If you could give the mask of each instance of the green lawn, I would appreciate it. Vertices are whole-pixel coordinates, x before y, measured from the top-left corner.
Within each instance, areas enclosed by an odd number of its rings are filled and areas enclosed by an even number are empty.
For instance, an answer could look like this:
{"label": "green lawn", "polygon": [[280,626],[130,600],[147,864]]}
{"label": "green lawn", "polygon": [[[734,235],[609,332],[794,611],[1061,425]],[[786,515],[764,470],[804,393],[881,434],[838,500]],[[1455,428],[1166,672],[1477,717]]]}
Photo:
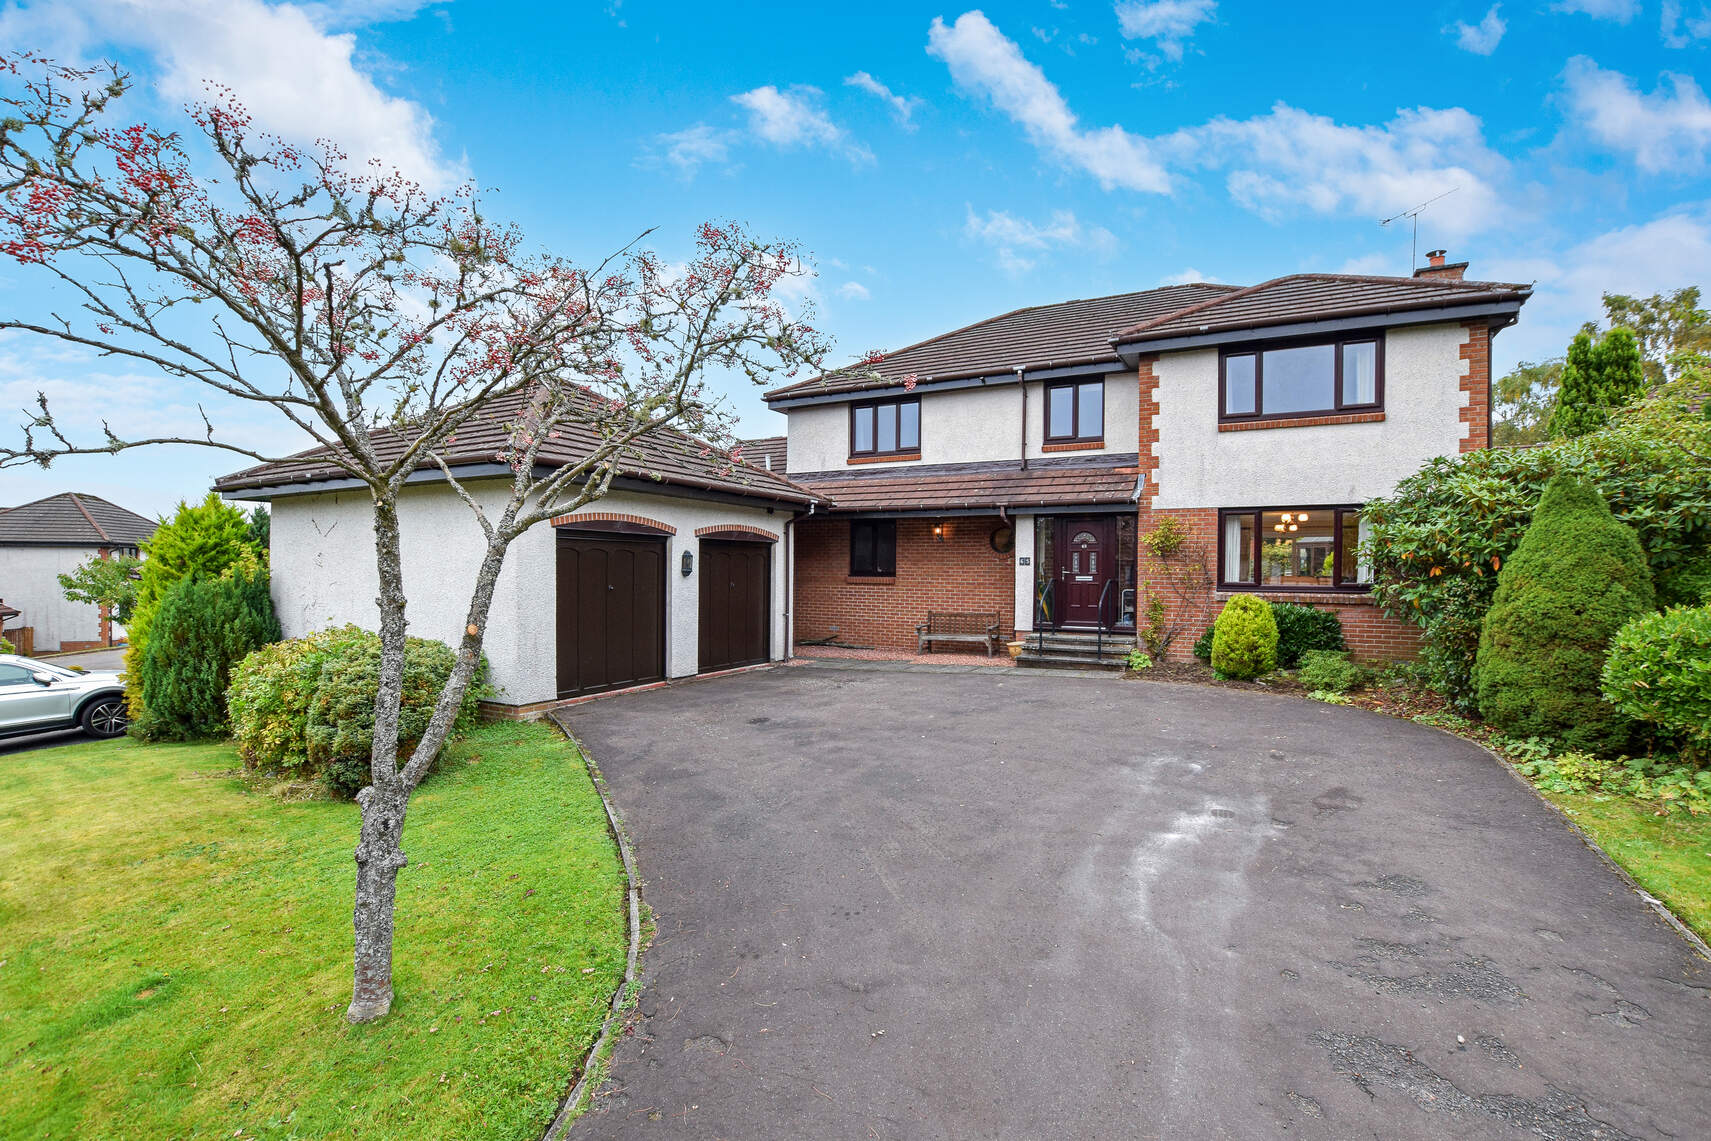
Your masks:
{"label": "green lawn", "polygon": [[1711,940],[1711,817],[1693,817],[1677,810],[1666,817],[1657,816],[1650,806],[1627,798],[1600,794],[1543,794],[1566,811],[1582,828],[1646,890],[1664,902],[1681,920],[1703,937]]}
{"label": "green lawn", "polygon": [[538,1138],[592,1041],[625,966],[623,871],[599,802],[575,749],[547,727],[495,723],[477,729],[418,791],[407,822],[405,848],[411,862],[399,879],[394,1012],[379,1024],[352,1028],[342,1019],[348,996],[356,809],[345,802],[282,802],[228,775],[237,759],[226,745],[145,746],[123,739],[0,757],[0,1137],[9,1138],[359,1137],[364,1138]]}

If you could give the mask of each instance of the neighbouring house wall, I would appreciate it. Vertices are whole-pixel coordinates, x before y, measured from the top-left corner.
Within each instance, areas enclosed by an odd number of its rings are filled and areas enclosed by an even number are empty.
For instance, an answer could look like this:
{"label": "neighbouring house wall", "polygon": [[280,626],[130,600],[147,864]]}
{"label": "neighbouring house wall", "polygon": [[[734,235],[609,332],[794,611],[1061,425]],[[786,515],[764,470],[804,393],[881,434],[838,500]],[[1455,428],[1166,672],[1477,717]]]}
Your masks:
{"label": "neighbouring house wall", "polygon": [[[988,538],[1002,521],[996,515],[898,519],[896,523],[896,577],[879,579],[849,576],[849,520],[814,516],[797,524],[795,620],[798,644],[836,634],[839,642],[914,652],[917,644],[915,627],[930,611],[995,612],[1005,637],[1013,634],[1018,594],[1013,552],[1004,555],[993,551]],[[931,533],[936,522],[946,529],[942,542]]]}
{"label": "neighbouring house wall", "polygon": [[104,644],[102,615],[97,605],[67,601],[56,576],[70,572],[100,552],[95,548],[48,546],[0,546],[0,599],[22,612],[20,617],[9,624],[16,627],[33,627],[35,653],[49,653],[64,649],[84,649]]}
{"label": "neighbouring house wall", "polygon": [[[990,387],[921,393],[921,454],[919,460],[861,460],[861,466],[905,467],[927,465],[1021,459],[1021,389],[1012,383]],[[788,462],[791,473],[837,471],[850,466],[850,415],[848,403],[805,406],[788,410]],[[1105,378],[1104,444],[1096,448],[1050,449],[1094,453],[1107,452],[1125,454],[1136,451],[1136,386],[1132,373],[1114,373]],[[1049,453],[1044,440],[1044,383],[1031,381],[1027,386],[1027,455],[1033,459]]]}
{"label": "neighbouring house wall", "polygon": [[[371,501],[359,492],[337,492],[274,499],[271,540],[273,596],[287,638],[348,621],[372,630],[378,627]],[[556,591],[556,532],[542,523],[514,541],[495,590],[484,649],[492,669],[498,703],[519,706],[553,702],[557,697]],[[480,530],[468,508],[442,486],[407,487],[399,504],[404,580],[411,634],[457,644],[484,546]],[[698,663],[699,556],[690,578],[680,575],[681,551],[698,547],[697,529],[717,525],[748,525],[781,537],[788,512],[653,495],[616,491],[576,514],[642,518],[677,530],[667,541],[667,673],[671,678],[695,674]],[[773,544],[772,653],[783,657],[783,559],[781,542]],[[505,496],[503,487],[476,485],[473,490],[484,504],[497,505]]]}
{"label": "neighbouring house wall", "polygon": [[[1151,368],[1157,379],[1154,506],[1167,509],[1362,502],[1392,493],[1397,483],[1439,456],[1454,456],[1477,437],[1463,413],[1478,419],[1482,436],[1487,412],[1474,408],[1470,360],[1463,353],[1471,338],[1479,351],[1488,343],[1482,326],[1476,338],[1460,323],[1389,330],[1386,336],[1383,419],[1345,422],[1271,421],[1281,426],[1240,430],[1219,423],[1218,350],[1210,349],[1163,354]],[[1489,368],[1481,361],[1486,395],[1478,402],[1488,410]],[[1144,436],[1149,431],[1144,410],[1140,427]]]}
{"label": "neighbouring house wall", "polygon": [[[715,502],[616,491],[576,513],[580,516],[618,515],[662,525],[675,531],[666,541],[667,675],[674,678],[695,675],[699,665],[699,601],[701,562],[697,531],[712,527],[739,526],[765,531],[779,540],[771,544],[770,655],[775,661],[786,657],[784,530],[791,513],[785,506],[773,510]],[[692,575],[686,577],[680,572],[683,551],[694,551]],[[556,662],[550,628],[546,652],[550,661]]]}

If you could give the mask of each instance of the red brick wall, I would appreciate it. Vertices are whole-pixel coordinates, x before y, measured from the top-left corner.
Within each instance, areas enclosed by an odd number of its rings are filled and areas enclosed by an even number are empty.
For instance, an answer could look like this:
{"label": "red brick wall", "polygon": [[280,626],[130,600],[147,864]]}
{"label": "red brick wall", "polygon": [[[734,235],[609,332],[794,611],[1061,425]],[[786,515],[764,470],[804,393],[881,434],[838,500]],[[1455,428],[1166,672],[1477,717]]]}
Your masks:
{"label": "red brick wall", "polygon": [[[1015,586],[1012,555],[993,552],[988,539],[1000,521],[997,516],[898,519],[895,578],[873,579],[849,576],[849,521],[825,517],[804,519],[796,525],[794,615],[797,642],[825,638],[836,632],[839,642],[915,652],[915,625],[930,611],[995,612],[1007,637],[1013,634]],[[935,524],[945,529],[942,541],[932,535]]]}
{"label": "red brick wall", "polygon": [[1469,337],[1460,350],[1460,358],[1468,362],[1468,374],[1460,380],[1460,388],[1469,398],[1460,413],[1460,420],[1468,425],[1468,434],[1460,443],[1460,452],[1465,453],[1484,449],[1490,445],[1492,408],[1492,380],[1490,372],[1490,350],[1491,334],[1489,326],[1482,322],[1468,322],[1465,326]]}

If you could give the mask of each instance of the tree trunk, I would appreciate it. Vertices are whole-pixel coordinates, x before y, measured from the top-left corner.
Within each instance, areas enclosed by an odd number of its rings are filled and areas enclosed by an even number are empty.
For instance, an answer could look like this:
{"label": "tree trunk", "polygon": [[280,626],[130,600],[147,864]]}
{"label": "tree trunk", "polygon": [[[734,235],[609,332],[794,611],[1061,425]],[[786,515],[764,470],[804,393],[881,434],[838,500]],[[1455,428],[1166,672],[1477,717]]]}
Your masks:
{"label": "tree trunk", "polygon": [[347,1012],[348,1022],[359,1023],[376,1020],[388,1014],[393,996],[391,980],[396,878],[408,861],[400,846],[408,799],[407,792],[384,792],[372,785],[357,795],[361,811],[360,841],[355,851],[357,870],[354,915],[354,972],[353,997]]}

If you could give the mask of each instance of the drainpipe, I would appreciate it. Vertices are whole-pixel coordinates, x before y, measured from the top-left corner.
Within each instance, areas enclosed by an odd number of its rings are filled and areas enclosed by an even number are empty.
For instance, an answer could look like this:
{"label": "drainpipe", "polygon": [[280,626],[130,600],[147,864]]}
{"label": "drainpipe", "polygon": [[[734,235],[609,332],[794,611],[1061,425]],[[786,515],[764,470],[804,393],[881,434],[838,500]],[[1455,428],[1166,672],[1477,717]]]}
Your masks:
{"label": "drainpipe", "polygon": [[1028,467],[1028,458],[1026,453],[1027,443],[1027,410],[1028,402],[1024,368],[1018,365],[1015,369],[1021,394],[1021,403],[1020,454],[1021,458],[1020,470],[1026,471]]}

